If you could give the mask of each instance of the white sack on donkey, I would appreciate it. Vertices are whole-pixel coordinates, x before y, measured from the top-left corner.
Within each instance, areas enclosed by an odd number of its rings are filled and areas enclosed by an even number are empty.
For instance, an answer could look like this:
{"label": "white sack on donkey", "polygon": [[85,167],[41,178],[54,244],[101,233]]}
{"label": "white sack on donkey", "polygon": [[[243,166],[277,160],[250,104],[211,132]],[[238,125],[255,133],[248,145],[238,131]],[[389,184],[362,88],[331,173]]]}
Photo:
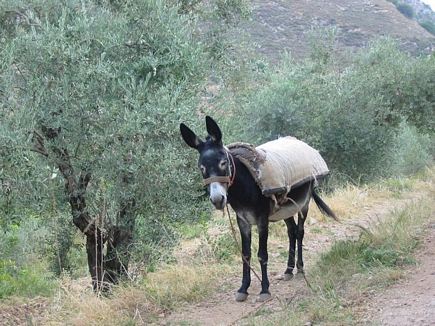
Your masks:
{"label": "white sack on donkey", "polygon": [[297,187],[310,181],[320,180],[327,176],[330,172],[326,163],[318,151],[307,144],[294,137],[287,136],[266,143],[256,147],[245,143],[235,143],[227,146],[230,152],[233,152],[248,169],[262,191],[263,195],[268,196],[275,202],[275,206],[268,220],[275,221],[282,220],[290,216],[295,214],[300,210],[291,202],[291,198],[287,196],[291,189]]}

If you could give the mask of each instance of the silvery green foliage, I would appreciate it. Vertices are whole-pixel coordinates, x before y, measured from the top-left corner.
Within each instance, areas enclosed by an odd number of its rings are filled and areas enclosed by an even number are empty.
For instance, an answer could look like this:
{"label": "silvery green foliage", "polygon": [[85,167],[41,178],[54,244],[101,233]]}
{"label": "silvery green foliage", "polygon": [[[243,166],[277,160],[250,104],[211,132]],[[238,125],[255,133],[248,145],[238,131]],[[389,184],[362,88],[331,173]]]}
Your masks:
{"label": "silvery green foliage", "polygon": [[[434,56],[428,57],[413,58],[399,51],[397,42],[389,38],[379,38],[359,53],[340,56],[336,53],[330,53],[334,46],[329,46],[324,49],[313,48],[313,52],[320,51],[320,56],[313,54],[305,61],[297,62],[288,55],[284,56],[279,66],[270,73],[260,89],[253,89],[244,108],[246,114],[245,129],[253,143],[258,144],[281,136],[292,135],[300,138],[319,150],[333,172],[357,180],[370,180],[383,175],[390,175],[397,172],[390,170],[391,155],[401,120],[419,128],[414,132],[433,133],[434,120],[433,109],[435,102],[435,73]],[[327,39],[331,39],[331,33],[326,34]],[[249,125],[246,120],[253,121]]]}
{"label": "silvery green foliage", "polygon": [[405,123],[401,123],[396,139],[391,150],[391,154],[390,169],[397,176],[406,176],[414,174],[421,171],[433,161],[431,150],[435,144],[429,135],[418,131],[417,127],[410,126]]}
{"label": "silvery green foliage", "polygon": [[[91,216],[99,216],[103,232],[113,225],[122,225],[119,210],[123,202],[134,200],[135,204],[132,218],[145,219],[137,225],[151,229],[139,233],[150,235],[151,239],[141,240],[169,244],[173,239],[173,223],[196,219],[199,208],[203,207],[203,191],[196,172],[194,154],[184,148],[179,133],[179,122],[195,123],[196,111],[212,67],[216,68],[222,63],[214,61],[207,43],[197,24],[202,11],[195,8],[200,2],[154,0],[150,1],[30,1],[7,1],[0,5],[2,26],[5,32],[1,39],[1,51],[0,114],[2,127],[0,131],[0,188],[0,221],[3,227],[20,222],[28,212],[34,212],[43,217],[55,217],[60,212],[70,212],[64,193],[65,176],[59,169],[59,150],[68,152],[70,163],[74,170],[71,174],[77,180],[89,174],[91,178],[86,191],[87,210]],[[245,1],[234,1],[233,6],[244,12]],[[35,136],[40,135],[42,140],[35,142]],[[216,7],[210,6],[209,13]]]}

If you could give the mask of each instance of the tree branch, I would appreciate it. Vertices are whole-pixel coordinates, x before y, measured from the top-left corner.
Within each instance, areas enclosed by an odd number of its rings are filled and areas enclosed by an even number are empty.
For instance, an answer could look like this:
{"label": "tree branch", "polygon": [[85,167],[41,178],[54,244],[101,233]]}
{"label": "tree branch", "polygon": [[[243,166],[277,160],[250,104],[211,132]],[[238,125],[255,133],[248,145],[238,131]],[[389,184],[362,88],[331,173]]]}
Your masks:
{"label": "tree branch", "polygon": [[49,154],[45,147],[44,143],[44,139],[42,135],[37,132],[36,130],[32,130],[31,133],[33,134],[32,139],[32,141],[35,146],[34,148],[30,148],[31,151],[41,154],[47,157]]}

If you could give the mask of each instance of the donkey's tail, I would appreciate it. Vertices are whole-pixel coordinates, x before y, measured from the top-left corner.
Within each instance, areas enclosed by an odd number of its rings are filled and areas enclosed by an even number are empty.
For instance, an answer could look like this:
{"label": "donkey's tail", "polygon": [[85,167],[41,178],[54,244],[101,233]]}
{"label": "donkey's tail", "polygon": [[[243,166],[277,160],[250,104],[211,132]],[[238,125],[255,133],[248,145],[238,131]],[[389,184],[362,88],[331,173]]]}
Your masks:
{"label": "donkey's tail", "polygon": [[330,208],[320,197],[316,192],[317,191],[313,190],[312,195],[313,198],[317,206],[321,212],[333,218],[337,221],[339,221],[338,217],[335,214]]}

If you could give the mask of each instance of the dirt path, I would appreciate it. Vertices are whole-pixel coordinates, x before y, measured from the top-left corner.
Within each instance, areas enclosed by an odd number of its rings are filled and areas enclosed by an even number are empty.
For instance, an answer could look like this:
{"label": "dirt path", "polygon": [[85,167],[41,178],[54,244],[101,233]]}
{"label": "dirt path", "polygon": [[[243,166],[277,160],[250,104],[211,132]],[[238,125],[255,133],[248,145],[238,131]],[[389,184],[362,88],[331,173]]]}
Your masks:
{"label": "dirt path", "polygon": [[[253,276],[249,296],[246,302],[240,303],[235,301],[235,294],[241,281],[241,264],[233,275],[228,275],[223,282],[222,291],[214,294],[199,304],[187,306],[172,314],[162,314],[153,325],[158,326],[196,326],[245,325],[249,322],[246,318],[254,315],[262,309],[268,313],[279,312],[286,309],[292,301],[299,297],[309,293],[305,280],[299,276],[288,282],[282,280],[286,259],[281,255],[287,244],[271,237],[269,248],[269,275],[271,283],[270,288],[272,299],[265,303],[256,302],[261,283]],[[422,240],[422,245],[417,255],[418,265],[409,267],[408,278],[402,280],[382,293],[374,292],[362,295],[357,304],[351,304],[360,325],[397,326],[414,325],[418,326],[435,325],[435,219],[427,223],[427,232]],[[393,207],[398,208],[407,204],[402,199],[386,204],[382,203],[373,207],[359,207],[360,213],[351,220],[340,223],[330,221],[318,223],[313,219],[309,220],[306,226],[304,261],[307,270],[314,265],[320,253],[326,251],[335,240],[342,240],[357,237],[361,231],[360,226],[367,227],[384,219]],[[28,318],[35,325],[44,325],[43,313],[51,303],[47,300],[41,300],[37,298],[23,305],[0,306],[0,325],[29,325]],[[254,268],[258,271],[258,264],[255,260]]]}
{"label": "dirt path", "polygon": [[424,238],[423,244],[417,256],[418,266],[409,271],[409,277],[390,288],[386,292],[379,296],[374,298],[367,306],[367,310],[365,314],[365,320],[371,324],[377,324],[387,326],[406,326],[410,325],[417,326],[435,325],[435,222],[431,222],[428,226],[429,231]]}
{"label": "dirt path", "polygon": [[[401,281],[380,295],[373,293],[361,300],[361,305],[357,307],[360,325],[370,325],[400,326],[409,325],[435,325],[435,222],[429,225],[430,229],[425,238],[418,256],[419,265],[409,271],[409,278]],[[279,251],[284,243],[280,246],[269,246],[269,265],[272,299],[265,303],[257,302],[257,295],[260,291],[259,281],[253,276],[249,296],[246,302],[240,303],[235,301],[235,293],[241,281],[240,276],[231,276],[225,282],[234,285],[233,290],[215,294],[206,301],[168,316],[162,316],[157,325],[205,325],[210,326],[233,325],[244,325],[244,318],[254,314],[261,309],[266,309],[271,312],[278,312],[284,309],[295,297],[309,292],[306,283],[302,278],[296,277],[287,283],[281,279],[286,260],[280,257]],[[390,213],[390,208],[405,205],[404,201],[392,203],[388,207],[383,204],[376,207],[366,208],[359,217],[349,222],[338,223],[332,222],[311,224],[306,226],[305,247],[304,258],[306,269],[313,265],[320,252],[327,250],[333,241],[357,237],[361,231],[360,226],[367,227],[380,221]],[[318,231],[325,228],[324,232]],[[312,232],[315,227],[316,232]]]}

